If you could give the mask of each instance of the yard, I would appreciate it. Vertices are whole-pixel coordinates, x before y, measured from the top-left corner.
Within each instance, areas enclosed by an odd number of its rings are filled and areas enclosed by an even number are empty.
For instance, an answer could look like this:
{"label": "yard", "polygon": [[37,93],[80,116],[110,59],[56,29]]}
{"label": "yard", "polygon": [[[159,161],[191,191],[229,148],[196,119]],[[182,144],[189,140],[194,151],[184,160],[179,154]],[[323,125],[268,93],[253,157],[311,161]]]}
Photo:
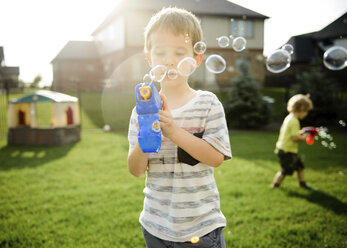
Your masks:
{"label": "yard", "polygon": [[[0,138],[0,247],[75,247],[145,247],[138,219],[143,203],[143,191],[145,177],[135,178],[127,170],[126,161],[128,146],[126,132],[104,132],[99,129],[82,131],[82,140],[76,144],[50,147],[6,146],[6,140]],[[306,166],[306,176],[309,183],[317,187],[317,191],[307,191],[298,187],[296,176],[286,178],[282,187],[274,190],[268,188],[279,166],[273,150],[278,131],[231,131],[230,138],[234,157],[215,170],[215,174],[221,197],[221,208],[229,224],[224,230],[227,247],[347,247],[347,223],[346,154],[347,132],[331,133],[338,148],[330,150],[316,142],[312,147],[301,143],[300,149]]]}

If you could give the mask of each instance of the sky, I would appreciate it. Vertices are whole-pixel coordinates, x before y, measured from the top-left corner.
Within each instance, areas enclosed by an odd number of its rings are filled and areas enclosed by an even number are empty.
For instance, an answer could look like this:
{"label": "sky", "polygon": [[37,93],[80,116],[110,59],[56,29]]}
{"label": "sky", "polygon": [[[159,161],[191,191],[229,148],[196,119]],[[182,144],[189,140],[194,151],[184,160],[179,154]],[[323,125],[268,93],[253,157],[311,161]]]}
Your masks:
{"label": "sky", "polygon": [[[32,82],[37,75],[41,75],[42,79],[41,86],[50,86],[53,79],[52,67],[50,63],[69,40],[92,40],[91,34],[115,7],[118,0],[0,0],[0,46],[4,46],[5,62],[6,66],[20,66],[20,78],[26,82]],[[232,2],[267,16],[271,17],[265,21],[264,40],[264,55],[285,44],[291,36],[318,31],[342,15],[347,11],[347,0],[232,0]]]}

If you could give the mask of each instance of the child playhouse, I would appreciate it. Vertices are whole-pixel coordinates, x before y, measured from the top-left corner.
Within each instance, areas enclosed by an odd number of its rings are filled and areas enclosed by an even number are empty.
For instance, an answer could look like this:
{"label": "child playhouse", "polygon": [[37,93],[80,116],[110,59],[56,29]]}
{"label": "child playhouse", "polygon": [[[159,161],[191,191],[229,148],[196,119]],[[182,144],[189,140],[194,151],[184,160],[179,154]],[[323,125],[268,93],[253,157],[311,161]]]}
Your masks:
{"label": "child playhouse", "polygon": [[40,90],[33,93],[10,101],[8,107],[8,145],[58,145],[76,142],[80,140],[80,115],[78,102],[78,98],[57,92],[46,90]]}

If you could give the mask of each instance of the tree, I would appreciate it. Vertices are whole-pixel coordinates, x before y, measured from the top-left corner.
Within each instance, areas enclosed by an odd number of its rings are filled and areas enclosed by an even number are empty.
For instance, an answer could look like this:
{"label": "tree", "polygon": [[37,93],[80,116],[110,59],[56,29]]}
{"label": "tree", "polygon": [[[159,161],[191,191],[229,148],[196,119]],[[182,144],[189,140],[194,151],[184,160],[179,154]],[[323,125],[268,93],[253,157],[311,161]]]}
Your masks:
{"label": "tree", "polygon": [[37,75],[34,79],[30,86],[32,88],[38,88],[39,86],[40,81],[41,83],[42,77],[39,75]]}
{"label": "tree", "polygon": [[265,125],[269,122],[270,114],[269,102],[265,101],[260,89],[260,87],[253,75],[251,75],[250,70],[251,69],[250,62],[245,56],[238,58],[236,63],[239,73],[240,74],[231,81],[232,86],[228,94],[228,99],[225,104],[226,117],[229,126],[240,128],[257,128]]}

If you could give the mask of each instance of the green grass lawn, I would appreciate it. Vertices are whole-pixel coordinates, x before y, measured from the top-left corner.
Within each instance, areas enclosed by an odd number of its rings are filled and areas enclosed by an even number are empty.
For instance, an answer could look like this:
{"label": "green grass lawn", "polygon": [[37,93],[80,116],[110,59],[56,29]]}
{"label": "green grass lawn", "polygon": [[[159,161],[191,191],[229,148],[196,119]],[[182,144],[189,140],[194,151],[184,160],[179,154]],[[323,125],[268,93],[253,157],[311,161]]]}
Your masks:
{"label": "green grass lawn", "polygon": [[[145,247],[138,220],[143,202],[143,191],[145,177],[135,178],[128,172],[126,162],[128,147],[126,133],[107,133],[100,131],[82,131],[82,141],[75,144],[60,146],[43,146],[39,147],[23,146],[8,147],[5,140],[0,140],[0,247],[72,247]],[[307,191],[298,187],[295,175],[286,179],[280,189],[271,190],[269,186],[279,166],[273,151],[278,132],[253,132],[231,132],[231,143],[234,157],[215,170],[215,174],[221,197],[221,208],[227,219],[229,225],[223,230],[228,247],[347,247],[347,228],[346,159],[347,133],[333,133],[337,148],[333,150],[327,149],[317,143],[312,146],[302,144],[300,148],[306,168],[306,177],[308,182],[319,189],[315,191]]]}

